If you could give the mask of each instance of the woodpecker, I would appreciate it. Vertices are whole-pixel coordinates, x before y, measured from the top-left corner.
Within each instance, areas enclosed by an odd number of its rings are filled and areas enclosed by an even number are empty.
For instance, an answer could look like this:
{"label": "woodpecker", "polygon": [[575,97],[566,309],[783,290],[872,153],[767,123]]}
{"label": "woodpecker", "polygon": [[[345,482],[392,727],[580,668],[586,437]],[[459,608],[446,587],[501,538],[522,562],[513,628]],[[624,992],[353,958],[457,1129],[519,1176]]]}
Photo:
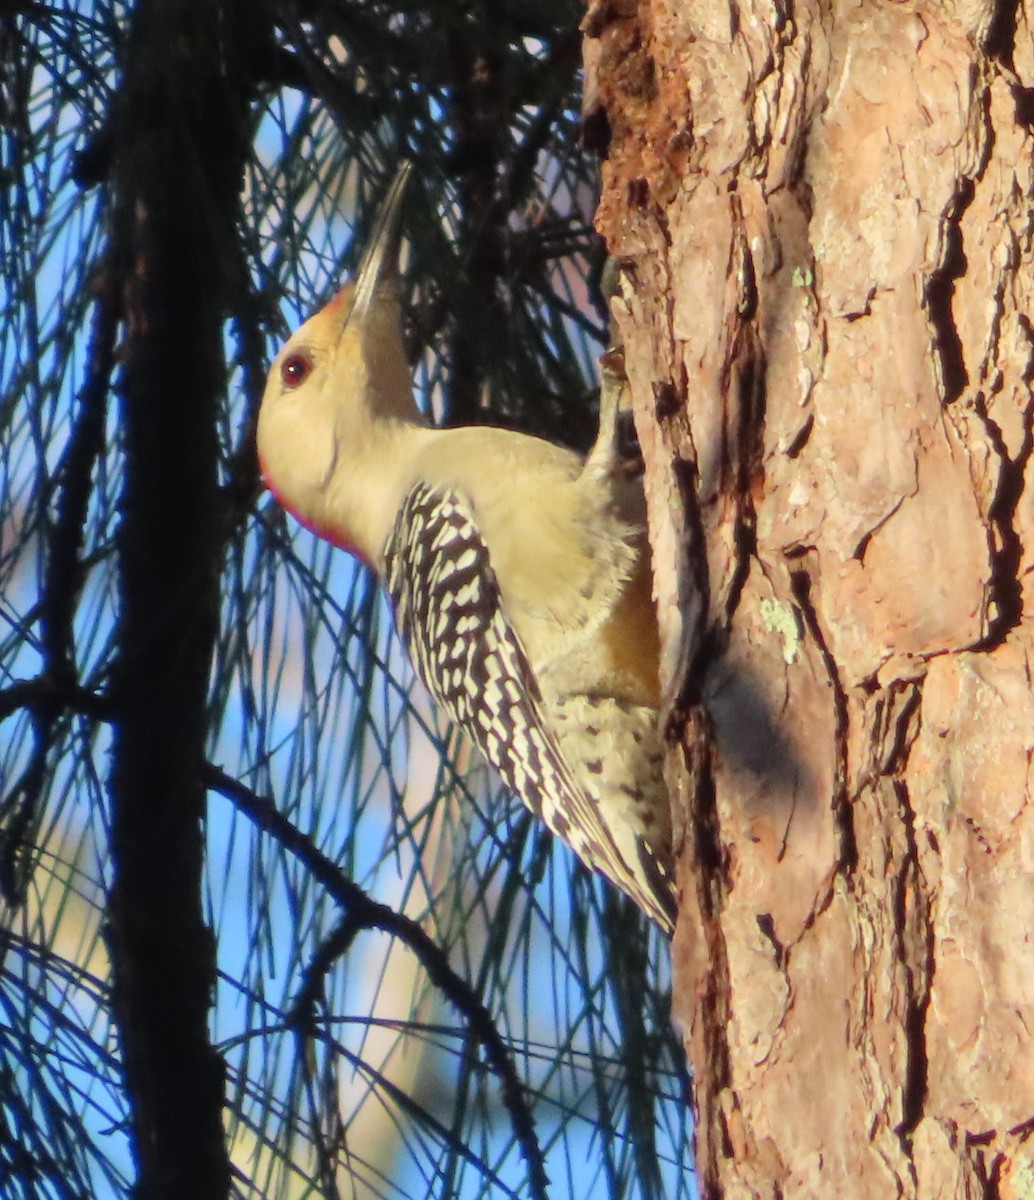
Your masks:
{"label": "woodpecker", "polygon": [[420,677],[444,712],[468,734],[509,788],[591,868],[605,875],[670,936],[676,916],[669,803],[661,772],[659,650],[641,484],[622,468],[617,429],[620,385],[611,378],[602,389],[600,431],[587,458],[537,437],[489,427],[433,428],[416,407],[403,341],[398,272],[401,206],[410,168],[405,164],[388,190],[357,276],[289,338],[272,364],[258,418],[258,453],[264,480],[281,504],[305,526],[373,566],[392,599],[397,625]]}

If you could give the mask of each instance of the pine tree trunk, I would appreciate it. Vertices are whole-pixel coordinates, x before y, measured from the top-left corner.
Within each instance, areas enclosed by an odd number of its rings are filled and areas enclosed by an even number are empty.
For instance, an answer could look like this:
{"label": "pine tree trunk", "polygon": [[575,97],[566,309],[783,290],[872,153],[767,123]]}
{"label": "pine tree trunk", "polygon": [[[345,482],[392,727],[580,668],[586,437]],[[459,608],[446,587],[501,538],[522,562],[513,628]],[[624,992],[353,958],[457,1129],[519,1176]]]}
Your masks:
{"label": "pine tree trunk", "polygon": [[586,21],[588,130],[604,157],[599,226],[622,270],[617,315],[645,458],[658,592],[671,694],[669,779],[680,833],[681,920],[674,945],[675,1004],[695,1076],[700,1186],[706,1196],[981,1197],[1031,1195],[1034,1117],[1034,858],[1031,572],[1033,508],[1024,484],[1032,445],[1032,155],[1028,123],[1034,116],[1034,10],[985,0],[836,5],[765,0],[621,0],[591,4]]}

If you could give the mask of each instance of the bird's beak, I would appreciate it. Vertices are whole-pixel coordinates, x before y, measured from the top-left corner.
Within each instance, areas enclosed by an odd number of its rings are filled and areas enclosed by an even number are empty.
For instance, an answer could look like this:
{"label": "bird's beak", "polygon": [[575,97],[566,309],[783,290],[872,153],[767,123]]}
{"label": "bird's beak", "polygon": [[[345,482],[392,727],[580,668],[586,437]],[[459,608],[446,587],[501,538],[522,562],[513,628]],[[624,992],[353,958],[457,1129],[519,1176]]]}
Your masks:
{"label": "bird's beak", "polygon": [[412,162],[402,162],[381,205],[372,230],[368,247],[354,281],[350,286],[352,302],[345,318],[347,322],[356,321],[361,325],[365,322],[379,289],[386,281],[393,281],[397,273],[400,241],[400,220],[403,200],[412,171]]}

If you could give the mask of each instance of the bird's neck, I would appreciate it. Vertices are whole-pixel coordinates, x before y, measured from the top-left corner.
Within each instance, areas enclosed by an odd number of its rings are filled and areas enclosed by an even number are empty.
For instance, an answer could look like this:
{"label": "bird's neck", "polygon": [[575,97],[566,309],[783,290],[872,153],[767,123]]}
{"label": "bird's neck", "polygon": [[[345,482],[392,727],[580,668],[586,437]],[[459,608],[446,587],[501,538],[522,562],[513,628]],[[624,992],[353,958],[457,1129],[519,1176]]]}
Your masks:
{"label": "bird's neck", "polygon": [[353,410],[348,426],[338,431],[343,443],[347,442],[347,453],[341,450],[326,490],[319,528],[315,522],[310,526],[322,536],[353,553],[380,572],[383,568],[383,553],[403,500],[415,482],[417,458],[426,441],[435,431],[426,426],[413,405],[411,414],[396,416],[362,406]]}

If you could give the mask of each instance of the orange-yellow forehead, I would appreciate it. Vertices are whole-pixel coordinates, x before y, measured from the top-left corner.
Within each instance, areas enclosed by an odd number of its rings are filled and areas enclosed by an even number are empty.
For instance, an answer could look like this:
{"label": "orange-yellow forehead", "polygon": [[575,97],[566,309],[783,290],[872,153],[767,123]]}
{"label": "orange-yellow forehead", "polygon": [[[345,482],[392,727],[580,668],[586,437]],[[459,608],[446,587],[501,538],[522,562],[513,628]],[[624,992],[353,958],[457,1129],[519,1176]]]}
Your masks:
{"label": "orange-yellow forehead", "polygon": [[304,323],[303,327],[308,338],[319,344],[327,344],[336,341],[340,335],[343,321],[351,307],[354,284],[348,283],[343,287],[319,310]]}

